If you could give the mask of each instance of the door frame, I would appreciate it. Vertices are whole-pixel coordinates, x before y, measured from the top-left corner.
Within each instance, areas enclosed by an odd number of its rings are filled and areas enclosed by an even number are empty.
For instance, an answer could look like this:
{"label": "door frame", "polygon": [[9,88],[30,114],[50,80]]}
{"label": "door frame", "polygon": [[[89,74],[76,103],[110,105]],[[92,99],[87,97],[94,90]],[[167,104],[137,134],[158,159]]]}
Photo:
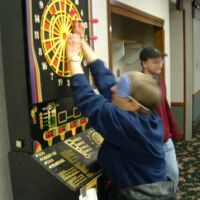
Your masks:
{"label": "door frame", "polygon": [[162,52],[164,52],[165,47],[164,44],[164,30],[163,28],[164,24],[164,20],[144,12],[137,9],[124,4],[116,1],[117,0],[107,0],[108,26],[108,40],[109,60],[109,65],[111,70],[113,69],[112,56],[112,22],[111,24],[112,19],[111,16],[113,13],[138,21],[154,26],[154,46],[160,50]]}

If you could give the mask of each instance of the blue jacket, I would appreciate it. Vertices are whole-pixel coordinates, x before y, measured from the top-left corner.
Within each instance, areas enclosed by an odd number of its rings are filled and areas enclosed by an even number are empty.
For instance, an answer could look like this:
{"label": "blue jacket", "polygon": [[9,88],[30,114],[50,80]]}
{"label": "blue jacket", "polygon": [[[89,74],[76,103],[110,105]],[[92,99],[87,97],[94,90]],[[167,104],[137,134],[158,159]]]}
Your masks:
{"label": "blue jacket", "polygon": [[122,187],[130,187],[143,184],[167,180],[166,175],[166,165],[164,160],[163,143],[163,129],[159,116],[154,112],[149,116],[123,110],[111,103],[111,96],[110,87],[116,84],[114,76],[105,66],[101,60],[97,60],[89,65],[92,74],[96,85],[99,90],[101,95],[95,94],[84,74],[79,74],[72,76],[71,81],[72,90],[75,103],[83,114],[89,118],[91,124],[95,130],[101,133],[105,140],[100,149],[98,159],[100,165],[106,177],[110,179],[115,186]]}

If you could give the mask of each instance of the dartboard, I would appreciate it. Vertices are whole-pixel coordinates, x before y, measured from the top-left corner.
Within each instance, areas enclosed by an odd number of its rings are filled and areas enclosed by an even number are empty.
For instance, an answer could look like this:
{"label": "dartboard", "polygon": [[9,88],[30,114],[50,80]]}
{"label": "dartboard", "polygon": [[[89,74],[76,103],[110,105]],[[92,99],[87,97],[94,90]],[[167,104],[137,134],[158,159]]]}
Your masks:
{"label": "dartboard", "polygon": [[62,76],[70,76],[70,73],[67,64],[66,50],[67,36],[68,33],[72,32],[71,27],[71,25],[72,19],[77,18],[81,19],[81,17],[76,7],[71,1],[67,0],[57,0],[53,1],[50,1],[47,5],[42,16],[41,27],[41,39],[43,51],[46,58],[49,64],[57,75]]}
{"label": "dartboard", "polygon": [[[89,0],[26,0],[27,4],[27,32],[29,59],[29,66],[31,90],[32,102],[34,103],[38,103],[68,96],[71,96],[70,85],[70,73],[66,53],[67,35],[72,32],[72,20],[77,18],[84,21],[86,30],[86,40],[88,39],[91,31],[88,23],[90,16],[90,5]],[[82,60],[82,65],[85,67],[84,70],[88,75],[88,70],[86,67],[86,63],[83,59],[82,53],[79,54]]]}

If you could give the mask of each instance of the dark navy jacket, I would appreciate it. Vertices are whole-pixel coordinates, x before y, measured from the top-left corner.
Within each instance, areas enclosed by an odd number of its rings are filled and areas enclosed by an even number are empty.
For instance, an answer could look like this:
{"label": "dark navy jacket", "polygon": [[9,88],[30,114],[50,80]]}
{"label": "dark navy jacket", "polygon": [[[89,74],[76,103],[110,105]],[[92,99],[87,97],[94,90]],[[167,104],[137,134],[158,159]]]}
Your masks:
{"label": "dark navy jacket", "polygon": [[95,130],[101,133],[105,140],[100,149],[98,157],[98,160],[103,171],[106,177],[110,179],[115,186],[122,187],[129,187],[138,185],[166,180],[166,165],[164,160],[163,143],[163,131],[161,121],[158,115],[154,112],[149,116],[123,110],[111,103],[111,96],[110,87],[116,84],[115,78],[112,73],[106,68],[101,60],[97,60],[89,66],[97,87],[99,90],[101,95],[95,94],[84,74],[79,74],[72,76],[71,81],[72,90],[75,102],[82,113],[89,118],[91,124]]}

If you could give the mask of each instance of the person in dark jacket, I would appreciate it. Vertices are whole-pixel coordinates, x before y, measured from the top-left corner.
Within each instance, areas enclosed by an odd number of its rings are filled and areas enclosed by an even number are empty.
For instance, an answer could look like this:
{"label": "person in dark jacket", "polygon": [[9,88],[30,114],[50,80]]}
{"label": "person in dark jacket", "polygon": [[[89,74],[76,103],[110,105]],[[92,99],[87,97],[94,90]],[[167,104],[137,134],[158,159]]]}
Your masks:
{"label": "person in dark jacket", "polygon": [[[166,170],[166,164],[164,159],[163,142],[163,129],[160,117],[153,109],[159,104],[161,97],[161,92],[155,80],[140,72],[133,72],[124,74],[117,83],[114,76],[110,70],[106,68],[104,63],[98,58],[89,46],[84,40],[83,23],[75,20],[73,24],[73,28],[74,34],[68,34],[67,54],[71,75],[71,87],[75,103],[82,113],[84,115],[88,117],[93,128],[97,131],[104,137],[104,141],[100,149],[98,157],[98,161],[102,169],[105,176],[112,181],[112,200],[147,199],[151,200],[162,199],[173,199],[174,195],[172,182],[168,180]],[[81,48],[90,69],[96,85],[101,95],[96,94],[85,76],[81,65],[80,54]]]}
{"label": "person in dark jacket", "polygon": [[156,111],[160,115],[163,125],[163,131],[164,129],[163,136],[164,148],[165,158],[167,166],[167,173],[170,178],[170,179],[174,181],[174,190],[176,191],[178,185],[179,175],[179,171],[176,156],[175,148],[173,143],[172,140],[176,141],[182,138],[182,134],[179,128],[178,127],[174,117],[171,109],[168,103],[166,96],[166,88],[164,80],[162,75],[161,74],[163,66],[163,61],[165,54],[163,54],[157,49],[153,47],[144,47],[140,53],[140,57],[141,63],[143,70],[144,73],[157,80],[157,82],[160,87],[162,94],[161,104],[157,107]]}

